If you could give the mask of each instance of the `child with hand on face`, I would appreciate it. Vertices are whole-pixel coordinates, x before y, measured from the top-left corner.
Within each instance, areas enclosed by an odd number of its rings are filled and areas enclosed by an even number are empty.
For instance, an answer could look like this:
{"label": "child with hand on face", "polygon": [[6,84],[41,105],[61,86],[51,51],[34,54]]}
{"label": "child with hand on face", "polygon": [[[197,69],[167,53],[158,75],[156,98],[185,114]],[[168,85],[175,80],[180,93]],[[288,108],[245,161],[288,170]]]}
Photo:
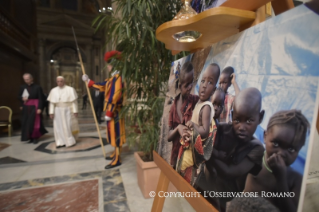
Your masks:
{"label": "child with hand on face", "polygon": [[281,211],[286,211],[293,212],[297,210],[301,187],[302,180],[302,176],[292,168],[290,166],[296,159],[300,150],[305,143],[306,137],[309,127],[309,123],[302,113],[297,110],[290,110],[286,111],[280,111],[276,113],[270,118],[267,129],[264,133],[264,138],[266,146],[266,150],[264,153],[262,160],[263,164],[262,169],[257,176],[249,174],[246,181],[245,192],[258,192],[260,197],[263,193],[271,192],[281,194],[291,192],[295,193],[293,197],[272,197],[264,196],[268,201],[277,207]]}
{"label": "child with hand on face", "polygon": [[172,147],[171,156],[171,164],[175,170],[176,166],[176,162],[180,146],[180,139],[183,133],[187,131],[186,123],[190,120],[192,116],[192,112],[195,106],[199,99],[199,97],[195,95],[190,94],[193,86],[194,76],[194,70],[193,66],[191,62],[185,62],[182,67],[179,74],[179,85],[180,93],[175,98],[174,102],[171,107],[169,115],[169,126],[168,141],[173,143]]}
{"label": "child with hand on face", "polygon": [[209,65],[203,74],[200,84],[199,91],[199,100],[195,107],[193,111],[192,119],[185,125],[188,127],[188,131],[184,133],[181,140],[180,139],[181,145],[180,150],[178,156],[178,160],[176,169],[178,173],[182,175],[191,185],[193,185],[197,176],[197,170],[201,164],[210,158],[213,147],[213,143],[215,138],[216,130],[216,126],[213,118],[214,116],[214,108],[210,100],[213,93],[215,91],[220,72],[219,67],[217,64],[214,63]]}
{"label": "child with hand on face", "polygon": [[231,115],[231,111],[234,99],[234,96],[228,93],[228,89],[232,84],[234,87],[235,92],[236,96],[238,94],[240,90],[235,79],[235,77],[234,68],[229,66],[230,67],[226,67],[222,72],[219,81],[219,87],[223,89],[225,93],[224,109],[221,114],[220,116],[220,120],[218,121],[228,123],[232,121]]}
{"label": "child with hand on face", "polygon": [[[209,185],[209,189],[220,192],[240,192],[244,190],[245,183],[248,172],[256,176],[262,168],[262,160],[264,148],[261,142],[257,139],[253,137],[254,132],[263,119],[264,112],[261,108],[261,94],[257,88],[248,88],[243,90],[235,97],[233,111],[233,122],[229,124],[220,124],[217,129],[216,139],[212,156],[205,164],[208,172],[206,175],[206,179]],[[226,206],[226,202],[231,200],[233,198],[219,198],[220,209],[224,211]]]}

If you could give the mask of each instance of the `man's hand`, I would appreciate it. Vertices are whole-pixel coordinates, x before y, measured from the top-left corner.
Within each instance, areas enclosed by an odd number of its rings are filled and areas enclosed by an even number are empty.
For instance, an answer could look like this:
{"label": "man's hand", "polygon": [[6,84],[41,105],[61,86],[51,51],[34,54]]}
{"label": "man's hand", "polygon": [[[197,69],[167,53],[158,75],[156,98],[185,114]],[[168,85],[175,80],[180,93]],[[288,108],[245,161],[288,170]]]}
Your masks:
{"label": "man's hand", "polygon": [[23,97],[22,99],[25,103],[28,99],[27,97]]}
{"label": "man's hand", "polygon": [[78,113],[74,113],[74,116],[77,118],[78,117]]}
{"label": "man's hand", "polygon": [[50,114],[50,118],[53,119],[54,119],[54,114]]}
{"label": "man's hand", "polygon": [[89,82],[90,79],[89,79],[88,75],[84,74],[83,76],[82,74],[82,80],[85,82]]}
{"label": "man's hand", "polygon": [[41,112],[41,109],[37,109],[37,114],[41,114],[42,110]]}

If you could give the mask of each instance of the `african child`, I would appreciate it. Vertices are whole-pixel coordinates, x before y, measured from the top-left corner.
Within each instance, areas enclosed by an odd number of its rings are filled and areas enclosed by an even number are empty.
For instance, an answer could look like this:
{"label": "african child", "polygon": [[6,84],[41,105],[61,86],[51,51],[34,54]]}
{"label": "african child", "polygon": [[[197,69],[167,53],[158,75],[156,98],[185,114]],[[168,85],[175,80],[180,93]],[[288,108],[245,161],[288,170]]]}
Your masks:
{"label": "african child", "polygon": [[169,128],[168,141],[173,142],[171,154],[171,160],[170,162],[175,170],[178,153],[180,146],[180,142],[179,142],[181,135],[182,137],[183,132],[187,130],[186,123],[190,120],[192,116],[192,112],[195,106],[199,99],[199,97],[195,95],[190,94],[193,86],[194,76],[194,70],[193,66],[191,62],[184,63],[179,76],[179,84],[180,94],[177,95],[171,107],[169,115]]}
{"label": "african child", "polygon": [[212,101],[211,101],[213,105],[214,109],[214,119],[217,127],[218,125],[221,112],[222,113],[224,106],[225,94],[224,90],[219,87],[220,88],[217,88],[212,97]]}
{"label": "african child", "polygon": [[232,85],[233,85],[235,92],[236,96],[238,94],[240,90],[235,78],[234,68],[229,66],[230,67],[226,67],[222,72],[219,81],[219,87],[223,89],[225,93],[224,108],[220,116],[220,120],[218,121],[228,123],[232,121],[231,115],[231,111],[234,99],[235,96],[234,96],[229,93],[228,92],[228,88]]}
{"label": "african child", "polygon": [[245,192],[258,192],[261,197],[263,192],[283,193],[293,192],[295,197],[264,197],[281,211],[287,211],[292,212],[297,211],[302,181],[302,176],[292,168],[290,166],[296,159],[300,150],[305,143],[306,137],[309,127],[309,123],[303,114],[297,110],[289,110],[285,111],[280,111],[276,113],[270,118],[267,129],[264,133],[264,137],[266,148],[263,158],[263,165],[261,170],[257,176],[249,174],[246,181]]}
{"label": "african child", "polygon": [[219,66],[216,64],[210,64],[207,68],[203,74],[200,84],[199,91],[199,100],[195,107],[193,111],[192,119],[187,124],[189,131],[183,134],[183,138],[181,140],[181,145],[178,156],[178,160],[176,169],[178,173],[182,175],[186,181],[193,185],[197,176],[197,170],[201,164],[210,158],[213,147],[213,142],[215,138],[216,131],[216,127],[214,119],[214,108],[210,100],[213,93],[215,91],[220,72]]}
{"label": "african child", "polygon": [[[261,103],[262,99],[261,94],[257,88],[248,88],[243,90],[235,97],[232,118],[233,118],[233,122],[229,124],[220,124],[217,129],[216,141],[211,159],[205,163],[208,172],[206,178],[209,184],[208,187],[220,192],[240,192],[244,190],[246,178],[248,174],[257,175],[262,168],[262,160],[264,148],[261,142],[257,139],[253,137],[254,132],[263,119],[264,112],[261,108]],[[233,198],[219,198],[220,210],[225,211],[226,202],[231,200]]]}

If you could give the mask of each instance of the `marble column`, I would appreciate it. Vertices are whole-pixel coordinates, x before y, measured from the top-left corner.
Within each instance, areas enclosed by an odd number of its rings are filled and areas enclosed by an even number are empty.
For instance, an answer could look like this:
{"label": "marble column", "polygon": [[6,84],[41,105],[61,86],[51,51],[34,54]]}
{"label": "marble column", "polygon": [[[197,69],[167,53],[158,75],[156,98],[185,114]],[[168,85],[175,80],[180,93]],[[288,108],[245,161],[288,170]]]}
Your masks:
{"label": "marble column", "polygon": [[82,0],[78,0],[77,3],[78,1],[77,7],[78,5],[77,10],[78,12],[82,12]]}
{"label": "marble column", "polygon": [[51,8],[55,8],[55,1],[57,0],[50,0],[50,6]]}
{"label": "marble column", "polygon": [[95,77],[94,79],[94,74],[92,70],[92,65],[94,65],[93,62],[94,61],[92,57],[92,45],[86,45],[85,47],[86,61],[84,62],[85,70],[88,76],[92,78],[94,81]]}
{"label": "marble column", "polygon": [[56,80],[57,76],[60,76],[60,72],[59,67],[60,69],[59,63],[56,61],[54,61],[52,67],[53,67],[52,74],[52,83],[54,88],[56,85]]}
{"label": "marble column", "polygon": [[47,95],[50,91],[54,86],[54,84],[52,84],[52,68],[51,64],[53,64],[49,61],[46,62],[46,68],[47,66],[46,71],[47,69],[46,79],[45,84],[46,82]]}
{"label": "marble column", "polygon": [[44,50],[44,42],[46,42],[42,39],[39,39],[38,42],[39,58],[39,80],[41,87],[46,89],[47,87],[46,83],[47,81],[45,71],[45,67]]}
{"label": "marble column", "polygon": [[75,88],[78,94],[80,93],[80,85],[79,87],[80,83],[79,85],[80,72],[77,64],[76,63],[76,67],[75,80]]}
{"label": "marble column", "polygon": [[78,77],[77,81],[79,86],[78,85],[79,91],[81,94],[85,91],[86,91],[85,84],[82,80],[82,75],[83,75],[80,62],[77,62],[76,68],[76,72],[77,72],[79,77]]}

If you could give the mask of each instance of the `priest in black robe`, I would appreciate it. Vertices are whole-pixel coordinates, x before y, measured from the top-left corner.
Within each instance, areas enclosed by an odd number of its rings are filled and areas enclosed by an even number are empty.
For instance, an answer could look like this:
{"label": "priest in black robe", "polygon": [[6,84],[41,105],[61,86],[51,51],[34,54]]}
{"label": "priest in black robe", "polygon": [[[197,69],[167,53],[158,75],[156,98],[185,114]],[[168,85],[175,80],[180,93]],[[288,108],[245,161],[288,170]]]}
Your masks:
{"label": "priest in black robe", "polygon": [[42,120],[42,116],[41,112],[42,112],[44,106],[44,102],[42,88],[38,85],[34,84],[32,75],[26,72],[23,77],[25,84],[20,87],[19,96],[20,102],[21,100],[22,118],[21,123],[22,127],[21,131],[21,141],[28,141],[31,143],[38,144],[38,139],[44,134],[48,132],[44,127]]}

